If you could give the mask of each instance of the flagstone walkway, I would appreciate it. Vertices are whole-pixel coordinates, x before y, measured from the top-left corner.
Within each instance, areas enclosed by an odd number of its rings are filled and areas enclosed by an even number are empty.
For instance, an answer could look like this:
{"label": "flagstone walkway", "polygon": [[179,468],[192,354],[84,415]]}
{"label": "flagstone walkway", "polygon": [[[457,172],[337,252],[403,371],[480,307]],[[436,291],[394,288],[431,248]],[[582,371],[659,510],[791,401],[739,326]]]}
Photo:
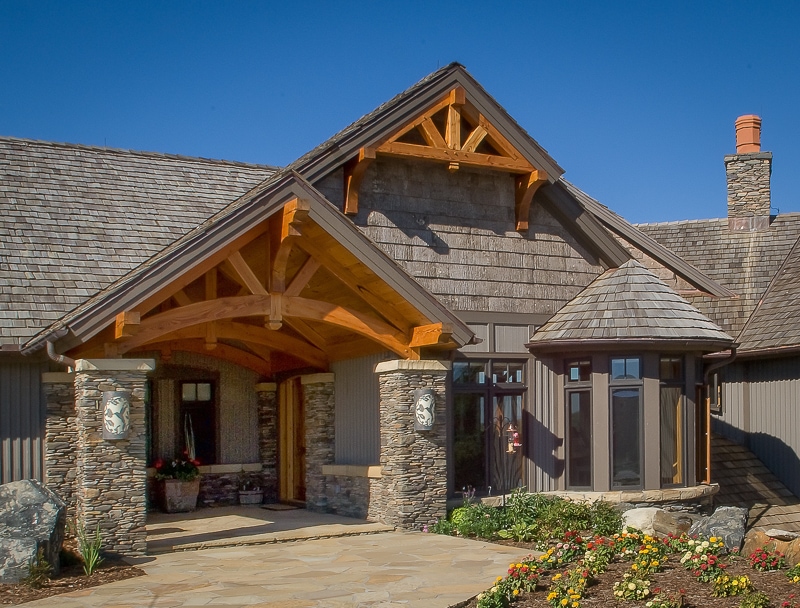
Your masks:
{"label": "flagstone walkway", "polygon": [[150,562],[139,565],[148,575],[33,602],[26,606],[119,608],[213,606],[275,608],[323,608],[404,606],[411,608],[446,608],[468,599],[491,586],[496,576],[505,574],[508,564],[522,557],[519,549],[464,539],[419,532],[386,532],[362,535],[168,553],[155,556]]}

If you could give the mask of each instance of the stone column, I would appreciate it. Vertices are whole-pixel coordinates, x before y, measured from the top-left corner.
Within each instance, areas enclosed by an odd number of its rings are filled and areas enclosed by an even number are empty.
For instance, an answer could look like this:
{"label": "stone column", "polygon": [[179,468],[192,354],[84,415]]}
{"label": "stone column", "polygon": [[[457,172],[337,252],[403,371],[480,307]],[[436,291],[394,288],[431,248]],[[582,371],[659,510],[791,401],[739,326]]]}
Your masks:
{"label": "stone column", "polygon": [[260,476],[266,502],[275,502],[278,496],[277,477],[278,434],[277,417],[277,383],[260,383],[255,385],[258,403],[259,445],[259,452],[262,469]]}
{"label": "stone column", "polygon": [[301,381],[305,414],[306,466],[306,508],[311,511],[326,512],[328,508],[326,478],[322,471],[324,465],[333,464],[335,460],[334,423],[335,394],[333,373],[322,373],[301,376]]}
{"label": "stone column", "polygon": [[[375,481],[373,493],[370,498],[368,519],[410,529],[420,529],[435,522],[446,515],[447,480],[446,455],[447,428],[446,411],[448,362],[427,360],[423,361],[396,360],[379,363],[376,367],[380,388],[381,478]],[[431,431],[414,431],[414,391],[423,388],[433,389],[435,397],[435,421]]]}
{"label": "stone column", "polygon": [[59,496],[67,505],[68,515],[72,516],[75,512],[76,453],[77,437],[74,382],[74,374],[62,372],[47,372],[42,374],[42,383],[46,401],[45,452],[45,485]]}
{"label": "stone column", "polygon": [[[151,359],[98,359],[76,361],[75,400],[77,416],[77,460],[76,507],[78,524],[83,525],[90,534],[99,526],[103,550],[131,557],[146,555],[146,436],[144,403],[146,374],[155,369],[155,361]],[[130,394],[130,429],[125,440],[103,440],[103,391],[122,391]]]}

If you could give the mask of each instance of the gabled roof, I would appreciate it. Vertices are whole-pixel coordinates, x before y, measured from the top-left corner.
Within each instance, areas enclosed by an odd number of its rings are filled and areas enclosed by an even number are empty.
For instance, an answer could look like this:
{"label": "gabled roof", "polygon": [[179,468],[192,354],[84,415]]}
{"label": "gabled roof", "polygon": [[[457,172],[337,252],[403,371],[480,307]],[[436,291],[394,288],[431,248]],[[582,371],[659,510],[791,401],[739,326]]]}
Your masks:
{"label": "gabled roof", "polygon": [[24,341],[100,291],[197,226],[276,171],[271,167],[186,157],[5,138],[0,138],[0,308],[0,342]]}
{"label": "gabled roof", "polygon": [[277,179],[271,179],[212,217],[37,335],[25,345],[23,352],[30,352],[55,339],[64,339],[60,346],[68,348],[89,339],[111,324],[119,312],[134,308],[161,286],[168,285],[204,260],[222,251],[293,198],[299,198],[309,203],[309,217],[339,243],[344,246],[375,275],[392,286],[395,291],[432,323],[437,322],[445,323],[452,327],[452,339],[459,345],[470,343],[474,335],[471,330],[391,260],[340,213],[317,191],[296,173],[284,170]]}
{"label": "gabled roof", "polygon": [[744,327],[738,339],[741,345],[739,351],[740,356],[747,356],[748,353],[769,351],[776,354],[795,352],[800,348],[800,239],[798,239],[774,277],[770,285],[757,304],[754,312]]}
{"label": "gabled roof", "polygon": [[452,63],[431,74],[353,123],[291,164],[287,168],[296,171],[312,184],[358,154],[359,149],[374,145],[389,133],[397,130],[431,106],[456,87],[463,87],[470,102],[492,123],[513,146],[537,167],[546,171],[550,181],[555,181],[564,171],[555,161],[459,63]]}
{"label": "gabled roof", "polygon": [[643,232],[563,178],[559,181],[588,211],[610,230],[674,272],[689,283],[704,292],[716,297],[731,297],[735,295],[732,291],[700,271],[685,260],[663,245]]}
{"label": "gabled roof", "polygon": [[737,336],[737,342],[745,343],[744,337],[740,335],[746,323],[800,236],[800,213],[785,213],[775,217],[767,231],[730,231],[727,218],[717,219],[680,221],[637,225],[639,230],[666,247],[711,278],[737,294],[736,298],[712,298],[702,295],[686,296],[695,306],[731,335]]}
{"label": "gabled roof", "polygon": [[715,351],[731,347],[734,340],[637,261],[631,260],[616,269],[609,270],[599,277],[557,313],[532,336],[528,345],[531,350],[586,349],[619,345],[674,345],[689,349]]}

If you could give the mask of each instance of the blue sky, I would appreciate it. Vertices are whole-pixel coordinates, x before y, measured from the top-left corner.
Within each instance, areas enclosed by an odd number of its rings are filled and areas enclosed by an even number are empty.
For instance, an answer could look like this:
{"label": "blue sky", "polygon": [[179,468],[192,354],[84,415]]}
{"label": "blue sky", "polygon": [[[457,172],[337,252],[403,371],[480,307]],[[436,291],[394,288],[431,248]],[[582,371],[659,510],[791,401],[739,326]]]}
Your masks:
{"label": "blue sky", "polygon": [[633,222],[724,217],[726,196],[723,156],[735,152],[733,123],[737,115],[755,113],[763,117],[762,149],[773,152],[772,205],[781,212],[800,211],[800,34],[800,3],[794,2],[422,2],[208,2],[204,1],[112,2],[0,0],[0,135],[284,165],[437,68],[453,61],[460,62],[566,170],[566,178]]}

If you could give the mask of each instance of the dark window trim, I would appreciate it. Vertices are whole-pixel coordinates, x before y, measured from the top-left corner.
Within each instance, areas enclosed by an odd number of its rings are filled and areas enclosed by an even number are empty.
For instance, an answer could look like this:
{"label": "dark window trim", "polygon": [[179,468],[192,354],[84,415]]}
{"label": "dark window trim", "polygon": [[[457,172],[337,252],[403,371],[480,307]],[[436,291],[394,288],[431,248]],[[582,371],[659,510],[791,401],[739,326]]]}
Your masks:
{"label": "dark window trim", "polygon": [[[644,488],[645,482],[644,419],[644,355],[638,354],[612,353],[608,355],[608,396],[609,440],[610,451],[609,456],[609,467],[610,487],[612,491],[621,490],[640,490]],[[634,388],[638,389],[639,426],[638,431],[639,457],[639,467],[640,483],[635,486],[628,486],[614,485],[614,464],[613,460],[614,450],[613,403],[613,391],[625,388]],[[614,359],[627,359],[638,358],[639,364],[640,378],[612,379],[612,363]]]}

